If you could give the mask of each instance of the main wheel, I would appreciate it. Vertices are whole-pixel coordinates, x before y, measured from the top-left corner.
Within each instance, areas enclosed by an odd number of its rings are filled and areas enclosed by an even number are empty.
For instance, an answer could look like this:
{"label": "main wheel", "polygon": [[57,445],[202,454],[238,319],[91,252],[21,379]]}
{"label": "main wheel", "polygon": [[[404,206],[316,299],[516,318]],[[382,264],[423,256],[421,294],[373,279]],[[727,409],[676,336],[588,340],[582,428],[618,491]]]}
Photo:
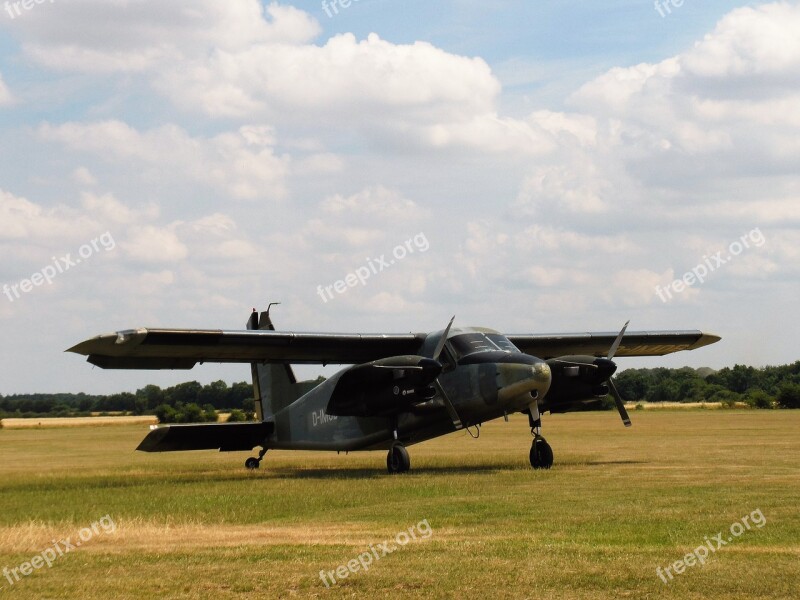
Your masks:
{"label": "main wheel", "polygon": [[538,437],[534,439],[529,455],[531,466],[535,469],[549,469],[553,463],[553,450],[543,437]]}
{"label": "main wheel", "polygon": [[246,468],[251,470],[258,469],[260,465],[260,461],[257,458],[253,457],[249,457],[245,462],[245,466]]}
{"label": "main wheel", "polygon": [[387,469],[390,474],[401,473],[407,472],[410,468],[410,458],[407,451],[403,445],[395,443],[389,451],[387,457]]}

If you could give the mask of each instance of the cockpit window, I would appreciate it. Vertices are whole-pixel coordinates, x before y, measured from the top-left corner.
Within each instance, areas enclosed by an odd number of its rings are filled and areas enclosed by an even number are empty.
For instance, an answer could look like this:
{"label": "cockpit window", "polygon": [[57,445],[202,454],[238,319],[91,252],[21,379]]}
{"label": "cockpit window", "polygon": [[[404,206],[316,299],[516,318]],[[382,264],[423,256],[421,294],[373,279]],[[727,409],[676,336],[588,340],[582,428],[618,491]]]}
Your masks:
{"label": "cockpit window", "polygon": [[520,353],[520,351],[508,338],[503,335],[499,334],[486,334],[487,339],[488,338],[497,346],[502,350],[508,352]]}
{"label": "cockpit window", "polygon": [[469,333],[465,333],[451,338],[449,342],[458,360],[462,357],[481,352],[494,351],[501,350],[507,352],[520,352],[506,337],[499,334]]}
{"label": "cockpit window", "polygon": [[483,333],[468,333],[455,336],[449,340],[450,344],[458,358],[479,352],[494,351],[498,349]]}

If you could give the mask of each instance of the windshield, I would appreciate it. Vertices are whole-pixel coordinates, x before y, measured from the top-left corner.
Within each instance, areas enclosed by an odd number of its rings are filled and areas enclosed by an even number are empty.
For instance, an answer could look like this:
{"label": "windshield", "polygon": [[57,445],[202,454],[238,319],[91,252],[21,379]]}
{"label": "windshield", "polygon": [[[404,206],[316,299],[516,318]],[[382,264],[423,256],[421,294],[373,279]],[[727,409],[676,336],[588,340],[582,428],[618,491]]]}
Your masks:
{"label": "windshield", "polygon": [[508,338],[503,335],[499,334],[486,334],[486,337],[490,340],[502,350],[508,352],[520,353],[521,352]]}
{"label": "windshield", "polygon": [[506,337],[500,334],[466,333],[450,338],[449,342],[458,360],[462,357],[481,352],[496,351],[501,350],[507,352],[520,352]]}

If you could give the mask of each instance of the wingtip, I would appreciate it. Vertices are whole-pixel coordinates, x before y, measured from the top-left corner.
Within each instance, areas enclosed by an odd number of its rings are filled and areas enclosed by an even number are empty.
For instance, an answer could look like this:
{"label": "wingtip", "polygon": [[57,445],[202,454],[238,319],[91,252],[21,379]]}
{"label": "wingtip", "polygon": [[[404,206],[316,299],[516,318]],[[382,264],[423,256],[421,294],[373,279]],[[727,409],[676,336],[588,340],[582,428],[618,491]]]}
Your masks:
{"label": "wingtip", "polygon": [[719,342],[722,338],[718,335],[710,333],[701,332],[701,334],[697,341],[690,349],[691,350],[710,345]]}

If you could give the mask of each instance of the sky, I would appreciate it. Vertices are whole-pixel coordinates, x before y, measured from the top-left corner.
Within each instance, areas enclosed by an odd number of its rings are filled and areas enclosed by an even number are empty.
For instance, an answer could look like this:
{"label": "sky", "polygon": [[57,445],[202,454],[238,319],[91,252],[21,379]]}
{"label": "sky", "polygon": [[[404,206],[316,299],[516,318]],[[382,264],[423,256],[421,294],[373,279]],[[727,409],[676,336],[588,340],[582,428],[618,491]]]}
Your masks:
{"label": "sky", "polygon": [[[769,365],[795,362],[797,354],[800,233],[800,2],[751,3],[690,0],[580,2],[362,0],[271,2],[252,0],[46,0],[0,4],[0,302],[0,393],[133,391],[147,384],[248,380],[247,365],[205,365],[177,372],[104,371],[63,350],[96,334],[141,327],[242,329],[251,310],[278,301],[271,314],[279,330],[335,332],[421,332],[442,329],[453,314],[457,325],[487,326],[509,334],[617,330],[630,318],[629,330],[698,329],[723,336],[721,342],[694,352],[618,361],[620,367]],[[301,377],[330,373],[332,368],[301,367]]]}

